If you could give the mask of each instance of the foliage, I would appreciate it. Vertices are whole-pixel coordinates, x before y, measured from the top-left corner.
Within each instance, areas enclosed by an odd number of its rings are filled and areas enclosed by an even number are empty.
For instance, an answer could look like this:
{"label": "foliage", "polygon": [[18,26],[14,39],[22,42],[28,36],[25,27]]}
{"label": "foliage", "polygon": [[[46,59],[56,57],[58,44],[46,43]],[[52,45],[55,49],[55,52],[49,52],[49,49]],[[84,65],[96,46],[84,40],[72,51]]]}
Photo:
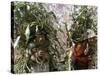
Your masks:
{"label": "foliage", "polygon": [[[15,26],[14,29],[15,27],[14,32],[15,32],[14,35],[14,39],[18,38],[16,37],[20,35],[21,36],[21,40],[19,42],[19,47],[17,49],[18,53],[19,52],[21,53],[18,55],[22,55],[20,59],[18,59],[19,61],[18,60],[14,66],[15,68],[15,73],[22,73],[26,72],[25,70],[27,62],[30,62],[25,58],[24,57],[26,48],[28,47],[26,41],[25,35],[25,31],[28,25],[30,26],[30,39],[29,39],[32,43],[32,39],[34,39],[35,34],[36,26],[40,26],[38,27],[44,29],[45,33],[46,35],[47,33],[47,38],[49,38],[50,43],[48,51],[51,56],[51,58],[53,58],[54,55],[57,56],[59,52],[57,51],[57,47],[52,46],[54,42],[57,43],[55,42],[59,42],[56,37],[57,32],[56,29],[53,28],[53,21],[56,21],[56,17],[54,13],[52,11],[48,12],[45,9],[41,3],[36,3],[20,2],[14,2],[14,26]],[[55,59],[51,59],[54,60],[53,65],[55,61]]]}
{"label": "foliage", "polygon": [[87,38],[84,37],[84,33],[85,33],[87,29],[93,29],[97,34],[97,26],[96,28],[97,24],[97,10],[96,12],[97,8],[96,7],[90,6],[74,6],[74,12],[72,13],[73,23],[71,27],[72,37],[72,39],[80,38],[82,40]]}

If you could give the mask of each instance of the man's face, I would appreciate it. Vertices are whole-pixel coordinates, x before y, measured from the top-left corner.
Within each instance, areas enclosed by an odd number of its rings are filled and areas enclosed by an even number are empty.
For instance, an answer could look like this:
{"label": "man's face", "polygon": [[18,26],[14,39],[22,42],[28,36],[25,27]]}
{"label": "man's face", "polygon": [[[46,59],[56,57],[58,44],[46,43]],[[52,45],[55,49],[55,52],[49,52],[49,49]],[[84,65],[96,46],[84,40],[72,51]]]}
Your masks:
{"label": "man's face", "polygon": [[88,41],[90,45],[91,46],[96,47],[97,40],[96,37],[91,37],[93,38],[89,38]]}

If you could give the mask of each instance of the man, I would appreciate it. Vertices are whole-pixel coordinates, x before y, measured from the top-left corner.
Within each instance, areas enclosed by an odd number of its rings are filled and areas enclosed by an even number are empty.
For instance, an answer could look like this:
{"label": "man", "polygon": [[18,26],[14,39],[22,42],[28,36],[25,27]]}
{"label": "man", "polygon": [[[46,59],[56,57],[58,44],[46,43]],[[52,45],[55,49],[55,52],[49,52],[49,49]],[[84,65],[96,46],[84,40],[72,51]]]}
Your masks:
{"label": "man", "polygon": [[44,32],[42,28],[42,30],[38,28],[36,28],[36,31],[34,39],[32,38],[31,42],[29,42],[29,46],[27,51],[26,52],[26,57],[30,58],[29,59],[29,61],[27,65],[29,66],[29,70],[27,71],[32,72],[49,72],[50,70],[50,63],[51,59],[50,61],[50,56],[48,52],[49,41],[46,36],[45,32]]}
{"label": "man", "polygon": [[88,42],[88,55],[89,61],[88,68],[91,69],[96,69],[97,67],[97,38],[95,33],[92,29],[88,29],[86,33],[87,34]]}

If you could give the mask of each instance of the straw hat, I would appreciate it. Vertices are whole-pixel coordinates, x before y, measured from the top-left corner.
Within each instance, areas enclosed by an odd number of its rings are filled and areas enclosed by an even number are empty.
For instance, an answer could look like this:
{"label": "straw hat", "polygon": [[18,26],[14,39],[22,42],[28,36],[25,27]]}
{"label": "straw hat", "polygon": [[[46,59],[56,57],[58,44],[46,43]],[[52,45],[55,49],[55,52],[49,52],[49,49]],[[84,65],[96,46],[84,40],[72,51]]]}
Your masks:
{"label": "straw hat", "polygon": [[96,37],[96,36],[95,32],[91,29],[87,29],[86,35],[88,39],[89,38]]}

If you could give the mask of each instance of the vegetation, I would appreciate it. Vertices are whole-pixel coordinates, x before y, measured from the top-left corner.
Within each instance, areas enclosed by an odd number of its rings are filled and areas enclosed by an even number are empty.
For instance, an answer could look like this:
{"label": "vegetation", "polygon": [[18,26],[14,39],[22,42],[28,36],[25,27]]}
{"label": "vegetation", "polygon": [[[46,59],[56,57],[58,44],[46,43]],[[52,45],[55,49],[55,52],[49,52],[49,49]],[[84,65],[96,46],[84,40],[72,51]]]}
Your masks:
{"label": "vegetation", "polygon": [[[29,43],[34,41],[35,36],[36,32],[36,28],[37,26],[41,29],[39,30],[43,29],[44,32],[43,33],[45,34],[49,41],[48,52],[50,56],[51,62],[51,71],[55,71],[55,69],[59,71],[67,70],[71,70],[72,65],[71,64],[71,60],[70,62],[71,57],[69,56],[70,48],[69,50],[65,49],[62,47],[62,43],[59,39],[57,33],[60,32],[67,35],[67,37],[64,37],[68,40],[66,42],[68,46],[66,47],[71,48],[73,45],[73,40],[76,40],[77,38],[81,38],[81,40],[85,39],[84,34],[87,29],[93,29],[97,34],[97,15],[96,17],[97,13],[96,11],[97,9],[96,7],[88,6],[74,6],[73,5],[74,9],[73,13],[70,15],[72,18],[73,25],[72,23],[70,30],[68,30],[68,24],[64,22],[65,30],[64,32],[63,29],[55,27],[55,22],[58,26],[59,25],[58,20],[55,13],[52,11],[47,11],[43,5],[42,3],[38,3],[20,2],[15,2],[11,4],[12,9],[14,7],[12,10],[14,14],[14,18],[12,18],[14,22],[14,37],[13,42],[15,42],[16,38],[19,36],[21,36],[19,43],[15,49],[16,53],[15,54],[16,59],[16,63],[11,65],[14,65],[14,72],[17,73],[22,73],[31,72],[29,66],[32,65],[32,62],[25,56],[26,52],[26,50],[28,47]],[[25,33],[26,30],[28,25],[30,30],[29,39],[26,38]],[[61,53],[63,53],[63,58],[61,58]],[[28,65],[29,63],[30,65]]]}

